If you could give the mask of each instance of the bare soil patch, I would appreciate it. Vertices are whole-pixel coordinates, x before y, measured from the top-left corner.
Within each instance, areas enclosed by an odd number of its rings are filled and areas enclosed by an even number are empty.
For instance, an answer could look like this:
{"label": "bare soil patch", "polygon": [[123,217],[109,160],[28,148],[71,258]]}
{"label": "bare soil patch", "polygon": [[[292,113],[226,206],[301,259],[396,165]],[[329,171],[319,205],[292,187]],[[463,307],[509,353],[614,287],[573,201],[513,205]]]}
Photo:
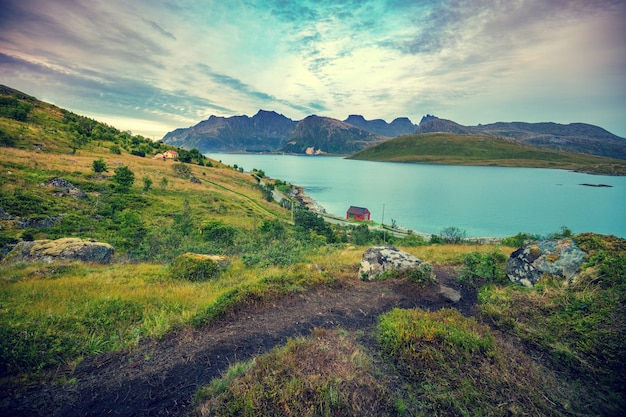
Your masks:
{"label": "bare soil patch", "polygon": [[74,369],[58,369],[50,371],[45,380],[36,385],[24,386],[3,382],[0,392],[0,414],[16,416],[184,416],[192,410],[194,392],[227,369],[229,365],[266,352],[290,338],[308,335],[313,328],[341,328],[351,331],[362,331],[365,336],[361,339],[367,346],[374,342],[373,332],[378,316],[394,308],[424,308],[434,310],[446,307],[453,307],[470,316],[477,297],[471,289],[461,288],[455,281],[456,274],[452,268],[438,266],[434,269],[441,283],[460,290],[463,298],[453,305],[438,294],[438,284],[423,288],[418,285],[396,280],[362,282],[356,278],[343,280],[333,288],[319,288],[300,294],[292,295],[274,302],[241,310],[222,320],[199,329],[186,329],[173,333],[159,341],[146,341],[130,352],[104,354],[87,359]]}

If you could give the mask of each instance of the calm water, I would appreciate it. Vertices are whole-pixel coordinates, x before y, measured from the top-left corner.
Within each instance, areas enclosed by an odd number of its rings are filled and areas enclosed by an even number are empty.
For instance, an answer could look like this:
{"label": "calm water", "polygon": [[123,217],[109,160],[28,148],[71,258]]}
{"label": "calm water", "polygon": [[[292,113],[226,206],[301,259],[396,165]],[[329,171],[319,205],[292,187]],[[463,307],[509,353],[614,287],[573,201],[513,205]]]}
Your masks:
{"label": "calm water", "polygon": [[[268,175],[304,187],[307,194],[332,214],[343,216],[350,205],[367,207],[372,214],[372,219],[378,222],[382,220],[384,206],[384,222],[389,225],[394,219],[398,225],[426,233],[439,233],[444,227],[455,226],[465,230],[470,237],[506,237],[521,232],[544,234],[556,232],[564,225],[576,233],[593,232],[626,237],[626,177],[614,177],[583,174],[559,170],[518,168],[447,166],[373,162],[348,160],[337,157],[317,157],[272,155],[207,154],[212,158],[231,165],[236,164],[246,170],[261,169]],[[581,187],[580,183],[611,184],[612,188]]]}

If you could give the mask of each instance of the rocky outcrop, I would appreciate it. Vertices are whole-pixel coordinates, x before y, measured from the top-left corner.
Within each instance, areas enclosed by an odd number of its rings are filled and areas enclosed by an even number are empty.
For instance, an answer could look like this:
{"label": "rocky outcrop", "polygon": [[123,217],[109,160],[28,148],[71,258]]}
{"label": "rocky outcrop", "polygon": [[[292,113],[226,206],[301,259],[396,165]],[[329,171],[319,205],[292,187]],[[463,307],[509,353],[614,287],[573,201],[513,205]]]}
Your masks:
{"label": "rocky outcrop", "polygon": [[0,220],[13,220],[14,218],[15,217],[11,215],[5,211],[4,210],[1,206],[0,209]]}
{"label": "rocky outcrop", "polygon": [[369,281],[388,276],[401,277],[407,278],[409,282],[416,283],[423,287],[427,286],[444,301],[455,303],[461,300],[461,293],[455,289],[445,286],[438,282],[432,267],[427,263],[412,255],[389,245],[368,248],[362,256],[359,272],[359,276],[362,280]]}
{"label": "rocky outcrop", "polygon": [[86,193],[66,180],[58,177],[53,179],[48,182],[48,186],[59,189],[73,198],[78,199],[83,199],[87,197]]}
{"label": "rocky outcrop", "polygon": [[373,280],[385,272],[394,271],[402,272],[414,269],[423,264],[422,260],[408,253],[398,249],[391,245],[371,247],[366,250],[362,256],[359,272],[359,277],[363,280],[369,281]]}
{"label": "rocky outcrop", "polygon": [[506,274],[511,281],[530,288],[545,274],[561,277],[569,282],[573,281],[579,272],[582,264],[587,258],[587,254],[579,248],[572,239],[553,239],[537,242],[523,246],[511,254],[506,264]]}
{"label": "rocky outcrop", "polygon": [[43,218],[18,218],[17,223],[18,228],[26,229],[27,228],[33,228],[38,229],[49,228],[62,221],[62,216],[47,216]]}
{"label": "rocky outcrop", "polygon": [[10,264],[20,262],[40,262],[51,263],[57,261],[77,261],[99,263],[104,264],[109,263],[114,252],[114,248],[110,244],[95,241],[85,240],[77,238],[61,238],[63,239],[51,240],[21,241],[6,255],[2,262],[4,264]]}

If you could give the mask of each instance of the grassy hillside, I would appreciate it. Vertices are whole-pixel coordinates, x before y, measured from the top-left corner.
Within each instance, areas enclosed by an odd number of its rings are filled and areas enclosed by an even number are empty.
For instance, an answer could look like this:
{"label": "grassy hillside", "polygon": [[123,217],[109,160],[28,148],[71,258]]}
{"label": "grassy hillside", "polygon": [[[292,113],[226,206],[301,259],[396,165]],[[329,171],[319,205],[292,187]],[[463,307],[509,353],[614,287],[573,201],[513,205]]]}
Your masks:
{"label": "grassy hillside", "polygon": [[[264,186],[254,177],[181,148],[179,160],[152,159],[152,155],[171,147],[123,132],[3,87],[0,92],[4,105],[0,119],[2,157],[0,163],[0,250],[2,254],[20,240],[78,237],[108,242],[116,248],[112,264],[103,265],[74,262],[0,264],[0,412],[26,416],[28,408],[11,409],[10,391],[18,402],[42,388],[41,404],[47,404],[54,389],[79,392],[97,366],[80,367],[98,354],[142,350],[142,365],[123,363],[114,365],[112,387],[129,372],[118,371],[148,364],[164,338],[180,335],[177,355],[192,333],[214,331],[205,325],[228,318],[252,322],[261,309],[299,303],[303,314],[310,299],[321,302],[369,285],[356,278],[361,255],[368,246],[391,242],[435,266],[467,293],[475,317],[466,317],[454,310],[394,310],[380,316],[377,324],[352,332],[333,325],[331,330],[315,330],[310,336],[294,338],[266,353],[247,362],[236,364],[221,377],[196,392],[197,415],[442,415],[544,415],[565,416],[620,415],[624,410],[624,358],[626,240],[607,236],[577,235],[578,244],[590,253],[581,282],[566,287],[548,277],[534,290],[509,285],[503,273],[505,258],[528,236],[521,234],[499,245],[446,244],[445,232],[429,243],[415,235],[400,239],[369,230],[365,224],[347,228],[331,227],[308,210],[291,211],[269,198],[272,185],[287,191],[290,185],[263,177]],[[375,316],[365,314],[366,304],[388,298],[392,287],[417,304],[421,293],[434,290],[415,277],[398,276],[378,283],[381,292],[366,298],[346,316],[366,322]],[[188,280],[180,256],[186,252],[225,255],[230,265],[203,280]],[[86,193],[78,198],[48,184],[55,178],[62,178]],[[284,325],[301,336],[309,331],[290,315]],[[158,392],[176,392],[180,388],[163,386]],[[133,182],[121,173],[133,173]]]}
{"label": "grassy hillside", "polygon": [[592,173],[612,175],[626,175],[626,163],[620,160],[532,147],[511,140],[489,136],[471,135],[460,135],[445,133],[424,133],[426,134],[405,135],[365,149],[349,157],[354,159],[395,162],[406,162],[436,164],[498,166],[549,168],[575,170]]}

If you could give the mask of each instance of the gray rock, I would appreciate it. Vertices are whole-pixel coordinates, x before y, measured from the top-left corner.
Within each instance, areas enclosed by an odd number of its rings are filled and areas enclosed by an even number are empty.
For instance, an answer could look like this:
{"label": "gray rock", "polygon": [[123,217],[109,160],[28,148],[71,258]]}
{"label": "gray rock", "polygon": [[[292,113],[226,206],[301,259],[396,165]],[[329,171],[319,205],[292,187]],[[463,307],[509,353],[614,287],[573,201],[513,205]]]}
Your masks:
{"label": "gray rock", "polygon": [[44,218],[20,218],[17,222],[17,226],[22,229],[29,228],[34,228],[38,229],[45,228],[49,228],[60,222],[62,220],[62,216],[47,216]]}
{"label": "gray rock", "polygon": [[52,240],[20,241],[6,256],[2,261],[3,264],[8,264],[20,262],[41,262],[50,263],[61,260],[68,261],[74,261],[91,262],[104,264],[109,263],[114,252],[114,248],[109,244],[100,242],[85,240],[77,238],[61,238],[63,239]]}
{"label": "gray rock", "polygon": [[526,245],[513,252],[506,263],[506,274],[511,281],[527,287],[532,288],[541,277],[545,274],[561,277],[571,283],[580,271],[582,263],[587,259],[587,254],[578,247],[572,239],[567,238],[558,240],[554,239],[546,240]]}
{"label": "gray rock", "polygon": [[454,289],[440,284],[439,295],[446,300],[455,303],[461,300],[461,293],[458,291]]}
{"label": "gray rock", "polygon": [[11,215],[5,211],[4,210],[4,209],[0,207],[0,220],[13,220],[14,218],[15,217]]}
{"label": "gray rock", "polygon": [[69,182],[62,178],[58,177],[53,179],[48,182],[48,186],[55,188],[61,189],[72,197],[76,199],[83,199],[87,197],[86,193]]}
{"label": "gray rock", "polygon": [[370,281],[374,279],[385,272],[395,270],[399,272],[405,271],[416,268],[423,263],[423,261],[408,253],[400,250],[391,245],[368,248],[363,254],[359,271],[359,277],[363,280]]}

